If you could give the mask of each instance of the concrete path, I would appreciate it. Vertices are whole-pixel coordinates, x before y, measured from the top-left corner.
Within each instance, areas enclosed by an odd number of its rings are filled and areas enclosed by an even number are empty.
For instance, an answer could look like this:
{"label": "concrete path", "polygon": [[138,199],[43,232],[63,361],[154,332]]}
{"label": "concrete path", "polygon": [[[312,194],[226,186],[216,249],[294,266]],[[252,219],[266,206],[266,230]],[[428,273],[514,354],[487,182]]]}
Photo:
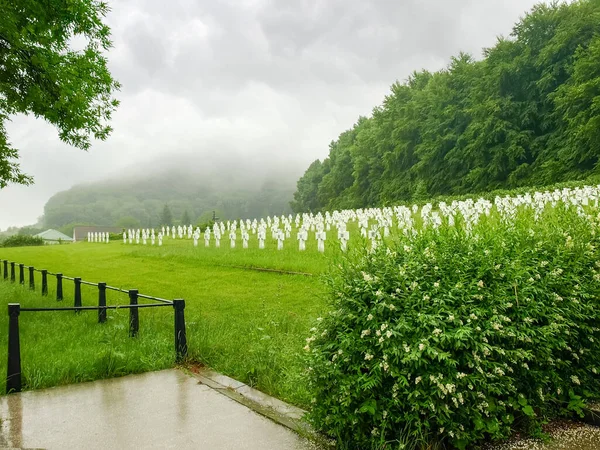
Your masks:
{"label": "concrete path", "polygon": [[301,450],[314,448],[311,444],[290,430],[269,420],[178,370],[163,371],[29,392],[0,397],[0,448],[91,449],[240,449],[254,449]]}

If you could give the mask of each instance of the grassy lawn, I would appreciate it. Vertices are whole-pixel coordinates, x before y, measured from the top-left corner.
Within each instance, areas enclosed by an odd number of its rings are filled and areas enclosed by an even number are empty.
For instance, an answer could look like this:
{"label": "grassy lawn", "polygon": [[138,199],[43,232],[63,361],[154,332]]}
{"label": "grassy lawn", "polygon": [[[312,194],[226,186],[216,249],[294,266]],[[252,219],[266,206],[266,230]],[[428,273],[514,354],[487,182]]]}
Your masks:
{"label": "grassy lawn", "polygon": [[[235,248],[229,249],[229,241],[223,240],[221,249],[193,247],[191,240],[165,240],[163,247],[122,244],[119,240],[106,244],[94,243],[1,249],[0,258],[93,282],[103,282],[125,289],[138,289],[140,293],[171,299],[184,298],[190,358],[252,385],[268,393],[305,407],[309,400],[303,381],[302,346],[315,318],[325,311],[325,292],[321,276],[336,259],[331,252],[326,256],[316,252],[316,244],[306,252],[298,252],[296,246],[277,251],[273,245],[264,250]],[[96,311],[75,314],[70,312],[23,312],[20,316],[24,382],[30,389],[168,367],[174,364],[172,308],[140,309],[140,336],[134,340],[127,336],[128,310],[108,311],[108,324],[98,325]],[[41,276],[36,272],[36,294],[27,290],[28,272],[25,287],[19,286],[17,269],[17,285],[0,280],[0,299],[2,303],[19,302],[24,306],[55,306],[55,278],[49,276],[49,297],[41,298]],[[97,288],[83,285],[82,294],[84,305],[97,305]],[[64,305],[72,306],[73,282],[64,280]],[[128,303],[127,295],[108,291],[108,304]],[[309,273],[313,276],[286,274],[253,270],[252,267]],[[5,356],[7,335],[4,331],[0,335],[0,349]],[[7,330],[7,315],[0,315],[0,329]],[[6,373],[6,357],[0,356],[0,373]],[[0,388],[3,394],[5,381],[2,376]]]}

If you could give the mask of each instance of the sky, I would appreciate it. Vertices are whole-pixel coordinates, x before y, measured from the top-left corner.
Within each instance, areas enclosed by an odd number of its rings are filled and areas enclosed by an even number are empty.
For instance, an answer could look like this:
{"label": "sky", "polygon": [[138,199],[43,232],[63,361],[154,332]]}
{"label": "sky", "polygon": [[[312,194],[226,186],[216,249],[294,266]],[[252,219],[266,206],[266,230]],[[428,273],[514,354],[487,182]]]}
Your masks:
{"label": "sky", "polygon": [[249,158],[275,171],[295,167],[300,175],[313,160],[327,157],[329,143],[354,124],[360,115],[369,116],[374,106],[380,104],[394,82],[403,81],[416,69],[440,70],[448,64],[450,57],[464,51],[480,58],[484,47],[492,47],[500,35],[508,36],[515,22],[538,1],[530,0],[180,0],[112,0],[106,21],[112,31],[113,47],[107,54],[110,70],[123,87],[117,96],[121,103],[112,120],[113,134],[104,142],[96,141],[88,153],[61,143],[55,129],[41,119],[17,115],[6,125],[10,142],[19,150],[22,170],[35,178],[35,184],[29,187],[12,185],[0,191],[0,229],[36,223],[45,203],[54,194],[78,184],[117,176],[130,177],[155,166],[158,171],[165,160],[192,170],[214,155]]}

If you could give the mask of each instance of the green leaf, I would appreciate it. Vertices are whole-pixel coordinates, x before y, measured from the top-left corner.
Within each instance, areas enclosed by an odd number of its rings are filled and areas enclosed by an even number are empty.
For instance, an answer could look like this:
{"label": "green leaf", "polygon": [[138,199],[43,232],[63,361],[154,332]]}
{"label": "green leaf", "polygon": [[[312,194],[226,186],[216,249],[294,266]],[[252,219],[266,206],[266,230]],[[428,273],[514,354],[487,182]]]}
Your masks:
{"label": "green leaf", "polygon": [[369,399],[362,404],[359,410],[360,412],[367,413],[374,415],[376,412],[377,403],[375,399]]}
{"label": "green leaf", "polygon": [[534,417],[535,415],[535,413],[533,409],[530,405],[527,405],[522,408],[523,413],[530,417]]}

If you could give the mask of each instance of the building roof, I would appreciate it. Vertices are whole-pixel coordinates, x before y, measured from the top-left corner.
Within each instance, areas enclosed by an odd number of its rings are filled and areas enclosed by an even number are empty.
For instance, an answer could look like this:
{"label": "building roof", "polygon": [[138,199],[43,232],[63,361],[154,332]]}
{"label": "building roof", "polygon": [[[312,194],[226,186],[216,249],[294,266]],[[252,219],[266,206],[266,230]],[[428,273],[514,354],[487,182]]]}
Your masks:
{"label": "building roof", "polygon": [[99,226],[78,226],[73,228],[73,240],[78,241],[86,240],[89,232],[106,232],[116,234],[121,234],[124,228],[120,227]]}
{"label": "building roof", "polygon": [[74,240],[70,237],[56,230],[52,229],[49,229],[36,235],[34,236],[42,238],[43,240],[54,241],[62,240],[63,241],[70,241]]}

